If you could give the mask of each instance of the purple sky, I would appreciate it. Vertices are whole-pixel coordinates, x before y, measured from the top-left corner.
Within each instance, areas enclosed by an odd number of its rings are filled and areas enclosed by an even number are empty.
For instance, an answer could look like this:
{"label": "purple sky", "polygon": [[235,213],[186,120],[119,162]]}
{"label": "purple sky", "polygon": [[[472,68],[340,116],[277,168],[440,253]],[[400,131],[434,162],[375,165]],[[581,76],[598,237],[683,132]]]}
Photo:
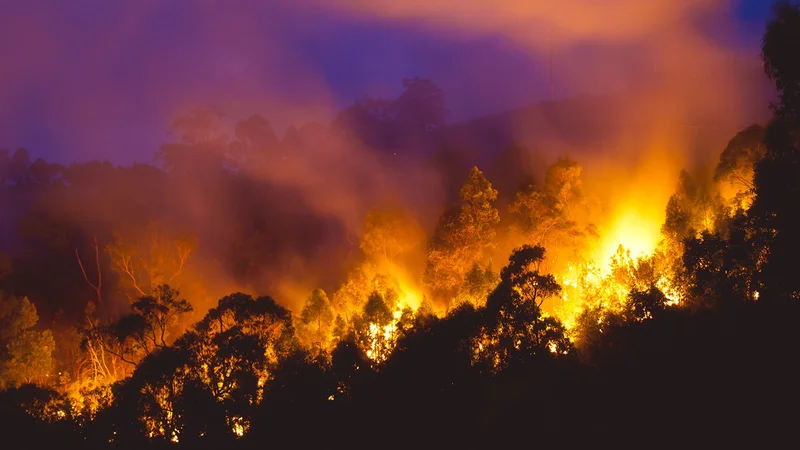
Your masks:
{"label": "purple sky", "polygon": [[[328,119],[332,110],[345,105],[364,94],[396,96],[403,76],[429,76],[445,90],[454,121],[514,107],[547,97],[546,59],[531,56],[504,36],[487,34],[467,37],[444,36],[403,21],[378,21],[317,7],[298,7],[294,1],[175,1],[171,2],[86,0],[72,1],[17,0],[1,2],[0,19],[0,148],[26,147],[34,155],[61,162],[105,157],[121,163],[148,160],[166,136],[169,121],[176,113],[199,103],[217,104],[235,116],[259,112],[275,123],[279,134],[285,126],[307,118]],[[736,44],[756,48],[771,4],[766,0],[740,0],[736,12],[741,32],[731,38]]]}

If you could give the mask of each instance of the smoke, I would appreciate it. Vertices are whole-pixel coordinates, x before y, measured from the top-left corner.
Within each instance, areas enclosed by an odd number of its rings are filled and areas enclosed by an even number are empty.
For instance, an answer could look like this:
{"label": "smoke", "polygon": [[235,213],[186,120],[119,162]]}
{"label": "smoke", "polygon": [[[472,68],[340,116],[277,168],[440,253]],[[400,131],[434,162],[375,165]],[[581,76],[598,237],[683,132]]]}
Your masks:
{"label": "smoke", "polygon": [[[486,2],[422,1],[397,2],[352,0],[339,2],[339,7],[359,17],[411,24],[452,39],[468,40],[481,36],[504,36],[539,64],[541,72],[552,70],[551,94],[556,97],[618,93],[617,95],[586,98],[574,107],[543,108],[505,118],[513,123],[514,141],[548,154],[550,161],[566,153],[586,166],[587,189],[605,205],[600,217],[595,218],[607,242],[600,243],[602,256],[609,256],[625,233],[625,227],[637,229],[639,243],[628,243],[642,250],[653,250],[664,215],[664,206],[674,189],[679,170],[713,166],[726,141],[739,129],[768,117],[766,95],[757,56],[758,38],[745,47],[738,44],[737,33],[742,33],[734,16],[735,2],[719,0],[666,0],[662,1],[614,0],[603,1],[581,0],[520,2],[511,0]],[[485,67],[482,75],[491,77],[492,67]],[[481,137],[471,135],[460,140],[466,142]],[[590,134],[588,142],[577,137]],[[539,76],[537,83],[550,76]]]}
{"label": "smoke", "polygon": [[[272,294],[295,309],[317,284],[333,289],[357,251],[365,212],[387,198],[399,198],[429,229],[449,194],[446,171],[463,180],[468,172],[437,166],[418,154],[396,157],[341,139],[327,125],[345,102],[340,93],[355,90],[335,86],[345,78],[369,79],[355,70],[359,47],[334,56],[312,41],[331,38],[350,24],[425,36],[457,47],[489,39],[503,40],[508,51],[538,67],[532,83],[501,87],[524,98],[548,98],[549,61],[553,68],[553,96],[559,98],[616,92],[613,96],[587,98],[495,118],[508,130],[498,134],[487,133],[488,121],[442,131],[420,147],[459,143],[479,153],[508,140],[545,155],[547,163],[566,153],[586,166],[587,187],[602,199],[601,233],[612,236],[620,217],[632,210],[644,215],[642,227],[660,227],[664,206],[682,167],[713,164],[726,139],[767,110],[754,76],[760,71],[753,48],[740,48],[727,38],[737,33],[731,2],[720,0],[641,0],[486,1],[308,1],[288,5],[277,2],[196,2],[181,5],[150,1],[124,3],[83,2],[77,7],[56,2],[11,8],[0,20],[0,51],[10,62],[0,74],[0,143],[6,146],[40,146],[48,159],[60,161],[106,159],[121,163],[148,160],[163,142],[180,138],[155,132],[198,105],[215,105],[227,114],[218,121],[218,143],[193,147],[193,151],[213,153],[244,145],[250,154],[240,173],[247,183],[233,181],[227,176],[176,178],[148,198],[163,197],[155,218],[194,229],[199,236],[194,271],[217,292],[237,290]],[[466,95],[473,103],[500,104],[491,99],[508,75],[475,59],[463,59],[436,69],[445,79],[435,79],[456,103],[453,92]],[[113,204],[133,201],[135,195],[109,181],[102,192],[89,191],[69,219],[110,224],[137,219],[133,214],[112,214]],[[269,123],[261,141],[248,141],[236,133],[237,122],[259,112]],[[380,79],[357,87],[361,93],[390,91]],[[338,72],[321,63],[332,58],[340,62]],[[228,268],[233,252],[241,256],[235,269]],[[398,81],[413,68],[399,67]],[[50,125],[41,130],[30,124],[46,121]],[[295,132],[283,132],[288,126],[304,124]],[[56,150],[69,141],[69,153]],[[20,139],[38,135],[34,144]]]}

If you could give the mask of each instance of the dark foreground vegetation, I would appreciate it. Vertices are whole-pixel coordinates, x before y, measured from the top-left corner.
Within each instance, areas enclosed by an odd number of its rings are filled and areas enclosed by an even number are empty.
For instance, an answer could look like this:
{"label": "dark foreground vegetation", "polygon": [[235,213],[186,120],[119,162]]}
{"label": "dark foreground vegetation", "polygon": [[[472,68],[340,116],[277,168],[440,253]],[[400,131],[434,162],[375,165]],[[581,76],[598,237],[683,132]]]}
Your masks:
{"label": "dark foreground vegetation", "polygon": [[[503,446],[628,447],[796,447],[800,397],[800,326],[800,38],[800,6],[780,2],[763,40],[764,69],[781,94],[767,127],[752,126],[733,138],[721,158],[715,176],[742,182],[733,207],[707,198],[686,174],[669,203],[663,231],[666,244],[660,255],[613,265],[612,276],[624,280],[624,301],[612,307],[605,292],[595,302],[586,300],[572,330],[542,309],[543,301],[567,290],[545,268],[552,248],[568,248],[550,235],[516,247],[497,274],[477,261],[500,219],[492,204],[499,195],[476,168],[462,188],[462,205],[443,214],[429,244],[424,276],[427,292],[434,298],[464,298],[437,316],[430,302],[403,309],[397,288],[374,284],[365,299],[350,306],[316,289],[298,315],[266,296],[227,294],[200,317],[193,316],[196,307],[169,284],[186,271],[191,242],[173,241],[169,257],[148,256],[162,264],[143,279],[136,262],[142,258],[117,240],[107,248],[114,269],[101,267],[96,234],[83,232],[83,253],[64,244],[82,233],[28,214],[28,254],[0,259],[0,279],[8,292],[0,304],[2,352],[0,414],[4,440],[14,448],[260,448],[273,446],[371,448],[490,448]],[[410,80],[408,93],[391,107],[403,123],[385,123],[362,115],[385,105],[358,104],[340,116],[342,129],[374,145],[429,131],[441,123],[441,111],[414,104],[414,89],[436,92],[425,80]],[[73,286],[89,290],[92,301],[73,332],[39,329],[37,310],[25,295],[40,299]],[[563,215],[551,176],[541,189],[518,193],[516,212],[536,211],[523,221],[535,236],[539,227],[557,229],[573,243],[580,232]],[[49,180],[64,197],[81,188],[80,176],[60,185],[46,163],[30,163],[22,153],[0,160],[6,193],[32,180]],[[107,308],[111,301],[102,281],[114,280],[130,294],[129,310],[107,322],[99,321],[93,307]],[[361,249],[387,258],[396,248],[370,234]],[[252,268],[246,259],[231,259],[242,275]],[[561,160],[550,173],[569,173],[574,166]],[[160,174],[139,166],[158,187]],[[81,274],[75,282],[67,276],[77,263]],[[192,170],[220,161],[192,161]],[[183,162],[178,145],[166,153]],[[244,241],[238,248],[244,254],[252,244]],[[75,369],[60,361],[82,361]],[[77,355],[52,354],[73,348]],[[248,230],[227,230],[243,237]]]}

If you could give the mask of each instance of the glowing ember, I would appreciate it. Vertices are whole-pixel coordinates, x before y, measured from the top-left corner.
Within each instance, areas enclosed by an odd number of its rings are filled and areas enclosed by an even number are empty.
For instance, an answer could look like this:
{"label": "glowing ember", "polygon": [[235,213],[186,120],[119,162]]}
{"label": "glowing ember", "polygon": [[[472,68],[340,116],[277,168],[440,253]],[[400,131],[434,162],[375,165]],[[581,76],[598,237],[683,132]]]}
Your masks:
{"label": "glowing ember", "polygon": [[249,423],[246,419],[241,416],[234,416],[229,419],[229,423],[231,427],[231,430],[237,438],[241,437],[245,435],[249,429]]}

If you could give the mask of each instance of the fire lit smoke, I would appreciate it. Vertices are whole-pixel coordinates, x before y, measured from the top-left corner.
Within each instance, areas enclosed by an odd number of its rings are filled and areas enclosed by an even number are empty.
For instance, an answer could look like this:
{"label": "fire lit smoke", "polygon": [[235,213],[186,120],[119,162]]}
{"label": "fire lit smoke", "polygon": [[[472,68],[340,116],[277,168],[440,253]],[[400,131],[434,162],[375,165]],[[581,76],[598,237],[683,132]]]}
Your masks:
{"label": "fire lit smoke", "polygon": [[[684,237],[672,217],[681,213],[693,232],[714,231],[714,214],[730,214],[739,204],[738,191],[713,180],[710,174],[731,135],[764,117],[765,101],[752,76],[760,70],[750,50],[729,44],[731,3],[723,1],[568,0],[557,2],[360,1],[307,2],[349,20],[412,26],[433,37],[454,42],[501,36],[552,76],[539,92],[553,101],[460,124],[417,127],[385,146],[343,130],[338,102],[313,63],[283,47],[278,31],[256,44],[259,23],[252,15],[193,5],[189,13],[211,44],[206,60],[232,87],[217,90],[169,78],[168,103],[147,110],[160,119],[173,115],[172,133],[155,154],[159,168],[145,164],[114,168],[108,163],[77,164],[64,171],[69,188],[46,190],[27,206],[1,203],[36,237],[59,225],[66,230],[49,250],[66,254],[76,292],[65,296],[83,318],[83,370],[64,390],[89,417],[114,400],[108,385],[130,375],[142,354],[157,356],[183,334],[205,360],[196,381],[216,390],[217,400],[233,401],[231,370],[218,372],[208,364],[234,327],[258,344],[252,369],[258,376],[255,405],[279,356],[297,342],[316,355],[328,355],[338,342],[353,341],[376,366],[387,360],[402,334],[433,316],[444,316],[465,302],[481,309],[495,294],[531,298],[535,308],[516,310],[560,337],[546,344],[551,353],[567,353],[582,327],[624,310],[635,294],[660,294],[661,306],[680,304],[684,297],[675,280]],[[179,442],[169,394],[185,388],[177,377],[151,395],[167,414],[140,417],[149,435]],[[160,334],[139,334],[134,346],[99,324],[130,310],[159,325]],[[499,330],[480,329],[474,351],[495,370],[501,365]],[[109,42],[124,45],[158,8],[142,7]],[[496,74],[485,66],[465,76],[478,81],[474,89],[490,91]],[[103,117],[105,107],[90,102],[77,113],[68,101],[66,116]],[[251,422],[238,415],[225,418],[235,437],[247,435]],[[152,75],[171,55],[169,46],[160,50],[145,72]],[[397,96],[367,105],[388,117],[397,110],[379,111]],[[281,89],[286,77],[302,92],[295,97]],[[4,77],[13,86],[32,65]],[[508,260],[513,250],[521,248],[525,261]],[[30,50],[54,46],[47,36]],[[112,99],[119,95],[102,83],[98,88]],[[236,354],[224,364],[251,363]],[[62,125],[68,130],[82,119],[74,118]],[[299,18],[290,7],[281,14]],[[211,102],[220,108],[193,108]],[[646,320],[648,310],[631,320]]]}
{"label": "fire lit smoke", "polygon": [[[166,117],[186,114],[192,104],[217,103],[228,115],[200,114],[178,124],[171,140],[211,160],[223,154],[244,160],[237,175],[253,184],[238,186],[225,176],[179,176],[176,168],[164,184],[155,219],[170,228],[191,230],[198,245],[180,276],[202,312],[226,291],[268,293],[297,312],[302,308],[308,293],[320,285],[332,294],[342,287],[353,268],[363,264],[358,246],[365,233],[364,219],[369,211],[393,198],[408,210],[428,239],[445,204],[456,195],[448,180],[464,181],[469,166],[494,158],[502,148],[488,149],[481,158],[472,158],[496,124],[483,118],[470,125],[441,130],[409,146],[417,148],[400,155],[385,155],[364,144],[343,139],[329,123],[338,107],[312,60],[281,47],[280,27],[263,40],[254,14],[219,10],[203,3],[186,12],[198,24],[196,32],[211,45],[203,60],[230,86],[220,90],[171,78],[155,87],[168,98],[166,106],[147,109],[163,123]],[[456,42],[500,36],[553,76],[540,92],[558,98],[579,98],[499,116],[508,142],[523,145],[522,162],[538,158],[547,165],[565,154],[581,164],[588,211],[581,220],[596,226],[597,236],[581,253],[603,267],[621,245],[635,257],[651,255],[659,246],[667,201],[675,190],[680,170],[712,166],[729,136],[760,117],[764,104],[750,77],[760,70],[752,48],[738,48],[727,38],[735,32],[730,3],[721,0],[640,2],[635,0],[540,2],[471,2],[439,1],[373,2],[354,0],[313,5],[347,20],[406,25],[436,38]],[[147,225],[113,209],[112,204],[136,199],[110,179],[102,192],[87,190],[79,194],[83,201],[49,199],[44,203],[92,235],[91,223],[133,223],[133,227]],[[376,273],[393,273],[407,294],[406,306],[417,308],[422,302],[426,238],[418,239],[404,261],[377,265]],[[69,30],[53,14],[41,11],[21,17],[34,27],[53,24],[29,50],[45,59],[55,54],[58,34]],[[121,47],[139,39],[139,32],[160,9],[152,5],[135,7],[119,30],[107,30],[110,42]],[[489,181],[509,185],[528,174],[541,181],[545,166],[525,171],[500,165]],[[66,111],[65,129],[80,128],[79,119],[105,116],[98,101],[87,101],[83,111]],[[440,144],[467,144],[452,165],[435,164],[429,154]],[[26,76],[51,69],[43,61],[7,72],[4,85],[19,86]],[[174,48],[168,44],[140,64],[151,78],[162,63],[169,66]],[[527,242],[503,235],[492,260],[501,265],[512,248]],[[474,89],[490,91],[496,76],[488,66],[465,76],[486,81]],[[98,84],[101,93],[125,102],[109,85]],[[282,18],[301,18],[299,9],[280,8]],[[320,120],[282,133],[284,126],[310,119]],[[290,79],[297,95],[291,95],[280,87]],[[108,49],[97,49],[98,61],[108,59]],[[236,264],[230,264],[230,253],[244,254]],[[97,67],[100,79],[109,80],[102,67]],[[266,210],[258,214],[247,213],[248,208]],[[511,198],[515,192],[500,192],[501,197]],[[263,79],[276,66],[282,70]],[[249,116],[260,111],[266,120]],[[446,92],[448,79],[439,81]]]}

